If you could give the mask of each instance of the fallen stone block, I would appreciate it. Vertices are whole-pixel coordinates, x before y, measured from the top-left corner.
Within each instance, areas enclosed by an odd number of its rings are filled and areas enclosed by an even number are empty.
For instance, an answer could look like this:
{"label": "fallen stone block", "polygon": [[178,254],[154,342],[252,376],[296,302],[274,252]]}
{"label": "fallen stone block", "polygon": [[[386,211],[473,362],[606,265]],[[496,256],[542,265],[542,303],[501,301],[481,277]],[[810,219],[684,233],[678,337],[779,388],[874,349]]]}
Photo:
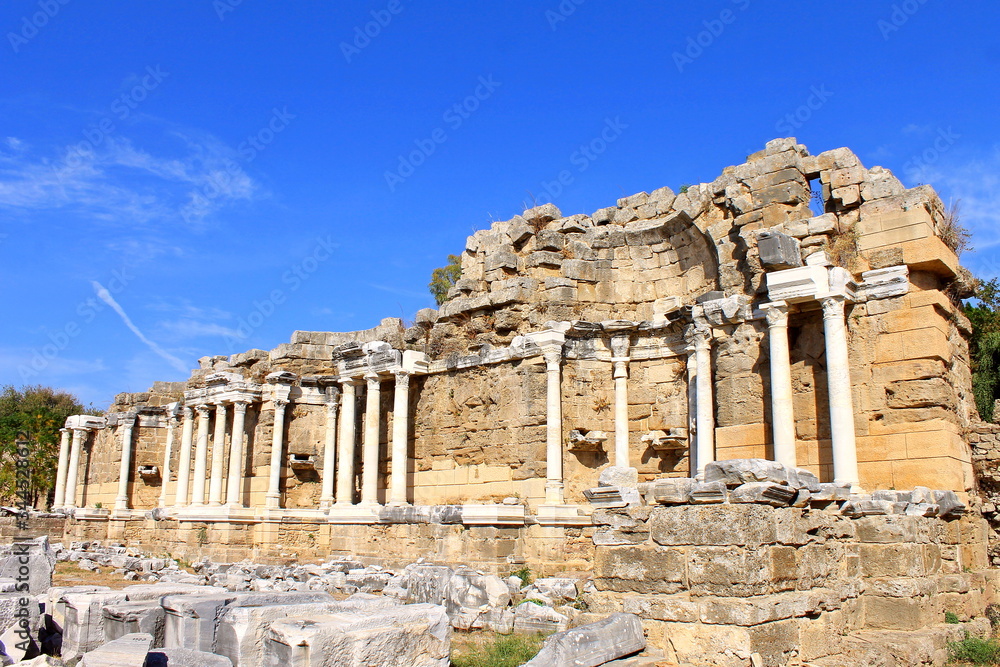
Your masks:
{"label": "fallen stone block", "polygon": [[370,667],[374,665],[405,665],[409,667],[448,667],[450,663],[451,626],[445,608],[439,605],[416,604],[366,612],[356,611],[274,621],[270,627],[265,649],[265,664],[286,667]]}
{"label": "fallen stone block", "polygon": [[34,595],[44,594],[51,586],[56,560],[55,552],[51,548],[47,537],[43,536],[35,539],[15,541],[9,548],[9,552],[0,557],[0,577],[13,579],[19,583],[28,583],[27,593]]}
{"label": "fallen stone block", "polygon": [[483,627],[482,616],[493,609],[507,607],[511,600],[510,592],[505,582],[497,576],[483,574],[462,566],[454,571],[446,590],[445,606],[453,627],[464,630]]}
{"label": "fallen stone block", "polygon": [[148,652],[145,667],[233,667],[233,663],[227,657],[211,653],[179,648],[169,649],[161,648]]}
{"label": "fallen stone block", "polygon": [[785,466],[780,463],[763,459],[732,459],[730,460],[718,461],[707,464],[705,468],[705,482],[722,482],[726,487],[732,488],[748,482],[772,482],[778,484],[785,484],[788,480],[788,472]]}
{"label": "fallen stone block", "polygon": [[886,500],[852,499],[845,503],[841,509],[841,513],[848,516],[856,517],[872,515],[885,515],[894,513],[893,502]]}
{"label": "fallen stone block", "polygon": [[[265,644],[268,628],[275,621],[291,617],[303,617],[317,616],[361,606],[358,602],[329,602],[325,603],[296,604],[249,607],[230,607],[223,610],[219,619],[214,651],[230,660],[233,665],[263,665]],[[369,608],[377,608],[392,606],[396,604],[392,599],[381,602],[368,603]]]}
{"label": "fallen stone block", "polygon": [[846,486],[838,485],[834,483],[819,483],[819,491],[811,491],[811,496],[810,500],[814,502],[836,502],[849,500],[850,496],[850,488]]}
{"label": "fallen stone block", "polygon": [[600,474],[598,480],[598,487],[628,487],[635,488],[638,483],[638,470],[633,467],[608,466]]}
{"label": "fallen stone block", "polygon": [[324,592],[252,592],[248,593],[216,593],[205,595],[168,595],[163,597],[161,603],[165,611],[164,644],[166,648],[185,648],[209,652],[213,652],[215,646],[219,617],[227,607],[255,607],[279,605],[334,602],[332,596]]}
{"label": "fallen stone block", "polygon": [[631,614],[616,613],[603,620],[554,634],[546,639],[539,653],[522,667],[596,667],[610,661],[642,651],[647,646],[639,616]]}
{"label": "fallen stone block", "polygon": [[80,662],[80,667],[144,667],[149,649],[152,642],[152,635],[138,633],[126,635],[84,654]]}
{"label": "fallen stone block", "polygon": [[694,504],[719,503],[725,502],[727,495],[727,487],[722,481],[700,482],[696,481],[692,486],[690,494],[690,502]]}
{"label": "fallen stone block", "polygon": [[934,491],[934,501],[939,507],[938,517],[949,519],[958,518],[965,514],[967,508],[958,498],[957,494],[953,491]]}
{"label": "fallen stone block", "polygon": [[554,600],[565,601],[575,601],[579,594],[579,580],[567,577],[546,577],[537,579],[529,587]]}
{"label": "fallen stone block", "polygon": [[547,633],[565,630],[569,622],[569,618],[551,608],[526,601],[514,608],[514,632],[534,633],[538,632]]}
{"label": "fallen stone block", "polygon": [[12,667],[65,667],[65,663],[60,659],[49,655],[40,655],[32,659],[21,661],[14,664]]}
{"label": "fallen stone block", "polygon": [[652,481],[648,488],[648,492],[656,503],[665,505],[678,504],[686,504],[690,502],[692,488],[696,481],[689,478],[675,478],[673,479],[660,479]]}
{"label": "fallen stone block", "polygon": [[447,588],[453,573],[450,567],[415,564],[406,567],[404,573],[406,580],[405,587],[407,591],[406,603],[424,603],[440,605],[444,603],[447,593]]}
{"label": "fallen stone block", "polygon": [[105,606],[102,611],[104,619],[103,623],[106,641],[112,641],[130,634],[149,634],[153,639],[151,646],[155,648],[163,647],[164,637],[164,625],[165,613],[158,600],[149,601],[129,602]]}
{"label": "fallen stone block", "polygon": [[122,590],[90,593],[65,593],[60,600],[64,607],[64,622],[61,655],[64,661],[69,661],[97,648],[105,642],[105,634],[103,608],[109,605],[121,604],[127,601],[126,595]]}
{"label": "fallen stone block", "polygon": [[786,507],[796,499],[798,492],[795,488],[769,482],[752,482],[740,485],[730,492],[729,498],[731,503],[756,503],[767,504],[777,507]]}
{"label": "fallen stone block", "polygon": [[821,486],[819,480],[816,475],[807,470],[799,468],[786,468],[788,485],[796,489],[807,489],[812,495],[821,491]]}

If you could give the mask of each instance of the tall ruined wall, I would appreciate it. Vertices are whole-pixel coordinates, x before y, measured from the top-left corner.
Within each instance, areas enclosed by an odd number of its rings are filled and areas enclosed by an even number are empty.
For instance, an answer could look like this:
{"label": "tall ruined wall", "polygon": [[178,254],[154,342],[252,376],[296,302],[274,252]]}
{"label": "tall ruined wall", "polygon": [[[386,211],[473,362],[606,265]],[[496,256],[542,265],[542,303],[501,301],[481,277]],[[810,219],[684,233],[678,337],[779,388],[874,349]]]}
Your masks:
{"label": "tall ruined wall", "polygon": [[[978,420],[971,395],[966,320],[956,305],[971,281],[946,243],[950,224],[938,197],[928,185],[906,190],[887,169],[867,169],[844,147],[813,156],[793,139],[778,139],[709,183],[632,195],[589,215],[565,216],[549,203],[469,236],[462,257],[462,275],[439,310],[421,310],[410,327],[393,317],[366,331],[343,333],[298,331],[278,348],[204,358],[182,389],[199,390],[211,373],[236,373],[259,385],[274,371],[289,371],[299,376],[338,376],[344,346],[375,341],[428,355],[430,372],[413,376],[409,399],[411,417],[407,477],[411,502],[498,501],[513,495],[536,507],[545,492],[545,366],[540,356],[491,360],[491,354],[510,349],[519,336],[551,327],[552,322],[632,321],[627,410],[630,459],[643,479],[691,474],[686,448],[658,452],[648,445],[652,432],[687,428],[691,421],[688,353],[683,335],[693,306],[734,298],[734,311],[705,313],[711,323],[716,457],[772,457],[768,326],[758,306],[770,300],[767,278],[776,268],[762,261],[757,238],[763,230],[783,233],[796,240],[796,263],[826,261],[849,270],[859,297],[846,309],[861,485],[871,488],[909,488],[917,484],[963,491],[973,487],[970,451],[964,438]],[[614,432],[614,386],[608,333],[568,336],[561,378],[563,461],[568,502],[578,502],[608,464]],[[798,462],[826,481],[833,478],[823,316],[816,301],[793,307],[789,327]],[[314,508],[319,499],[326,414],[322,405],[293,402],[284,429],[289,456],[308,462],[280,471],[285,508]],[[244,489],[249,506],[263,505],[271,453],[274,409],[268,397],[248,408]],[[121,453],[118,426],[100,432],[82,460],[86,504],[113,504]],[[166,428],[138,427],[130,477],[134,508],[155,507],[159,481],[138,477],[138,466],[161,465]],[[384,380],[381,395],[379,487],[385,489],[391,471],[389,439],[394,419],[393,382]],[[147,394],[120,395],[112,414],[179,400],[178,388],[161,383]],[[880,295],[871,272],[896,267],[908,277],[904,291]],[[607,434],[600,449],[573,449],[572,432]],[[175,440],[167,495],[176,487],[178,445]],[[360,477],[362,430],[359,425],[355,449],[355,477]],[[356,399],[358,424],[366,419],[363,386]]]}

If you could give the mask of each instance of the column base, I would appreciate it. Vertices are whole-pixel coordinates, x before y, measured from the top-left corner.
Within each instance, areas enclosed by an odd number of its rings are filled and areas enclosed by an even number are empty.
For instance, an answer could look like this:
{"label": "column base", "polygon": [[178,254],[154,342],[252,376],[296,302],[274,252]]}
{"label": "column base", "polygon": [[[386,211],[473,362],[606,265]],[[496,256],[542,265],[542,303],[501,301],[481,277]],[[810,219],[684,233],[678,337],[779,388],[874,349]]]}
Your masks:
{"label": "column base", "polygon": [[326,519],[331,523],[342,524],[373,524],[378,522],[377,505],[335,505],[330,508]]}
{"label": "column base", "polygon": [[583,515],[578,505],[554,504],[546,504],[538,507],[535,520],[538,525],[549,526],[580,526],[593,525],[590,516]]}

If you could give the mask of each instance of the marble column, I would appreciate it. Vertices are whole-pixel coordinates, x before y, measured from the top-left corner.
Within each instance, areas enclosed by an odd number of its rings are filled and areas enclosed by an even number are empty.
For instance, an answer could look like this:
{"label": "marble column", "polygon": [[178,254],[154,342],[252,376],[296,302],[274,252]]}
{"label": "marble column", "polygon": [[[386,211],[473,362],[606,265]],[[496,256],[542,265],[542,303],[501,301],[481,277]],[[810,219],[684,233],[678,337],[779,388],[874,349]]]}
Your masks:
{"label": "marble column", "polygon": [[228,409],[226,403],[220,402],[216,405],[215,426],[212,441],[212,455],[209,494],[209,504],[215,506],[221,505],[223,500],[223,481],[225,458],[225,446]]}
{"label": "marble column", "polygon": [[765,310],[768,327],[770,366],[771,424],[774,460],[790,467],[797,467],[796,450],[796,442],[788,330],[788,305],[784,302],[777,302],[761,306]]}
{"label": "marble column", "polygon": [[265,506],[270,509],[280,509],[280,486],[282,463],[284,448],[284,437],[285,409],[288,403],[286,399],[274,398],[273,402],[274,408],[274,422],[269,473],[269,484],[265,499]]}
{"label": "marble column", "polygon": [[60,431],[61,436],[56,481],[52,509],[57,509],[65,506],[65,497],[66,483],[71,445],[71,429],[67,428],[61,428]]}
{"label": "marble column", "polygon": [[329,385],[326,389],[326,412],[325,439],[321,488],[320,505],[321,509],[327,509],[334,503],[334,488],[336,464],[337,413],[340,399],[340,393],[339,388]]}
{"label": "marble column", "polygon": [[115,510],[123,510],[128,509],[128,484],[131,470],[133,431],[133,427],[136,419],[134,415],[127,415],[122,422],[122,444],[120,470],[119,474],[118,491],[115,503]]}
{"label": "marble column", "polygon": [[194,420],[192,408],[184,406],[183,411],[183,424],[178,463],[177,481],[174,506],[179,507],[187,506],[189,500],[189,489]]}
{"label": "marble column", "polygon": [[629,443],[628,404],[628,393],[627,388],[630,338],[626,336],[613,336],[611,340],[614,385],[615,389],[615,466],[624,467],[630,467]]}
{"label": "marble column", "polygon": [[167,422],[167,435],[164,453],[163,463],[161,469],[161,489],[158,501],[158,507],[163,508],[167,506],[167,488],[170,477],[170,467],[173,445],[175,437],[176,421],[175,413],[168,412],[166,416]]}
{"label": "marble column", "polygon": [[707,324],[697,323],[688,330],[687,337],[690,348],[694,354],[696,370],[696,442],[695,453],[696,476],[703,479],[706,466],[715,460],[714,425],[714,401],[712,375],[711,348],[712,332]]}
{"label": "marble column", "polygon": [[193,475],[191,505],[205,505],[205,494],[207,467],[209,431],[210,405],[198,405],[196,409],[198,413],[198,427]]}
{"label": "marble column", "polygon": [[245,426],[246,411],[250,401],[238,400],[234,402],[234,413],[230,449],[226,503],[231,506],[238,507],[243,507],[241,495],[241,488],[243,481]]}
{"label": "marble column", "polygon": [[841,483],[847,483],[856,488],[859,484],[855,427],[845,319],[845,297],[836,295],[820,299],[823,310],[826,350],[827,376],[832,440],[834,481]]}
{"label": "marble column", "polygon": [[546,401],[547,410],[546,431],[546,460],[547,464],[546,505],[564,505],[564,492],[562,454],[561,372],[562,358],[562,345],[543,347],[543,354],[546,365],[547,384]]}
{"label": "marble column", "polygon": [[398,370],[395,374],[391,461],[391,478],[389,499],[388,504],[395,506],[407,505],[407,489],[406,484],[408,460],[409,408],[409,393],[410,373]]}
{"label": "marble column", "polygon": [[375,505],[378,501],[378,480],[381,398],[381,381],[377,375],[370,375],[365,378],[367,383],[363,448],[362,473],[362,490],[361,505]]}
{"label": "marble column", "polygon": [[67,477],[64,508],[73,508],[77,507],[77,491],[78,485],[79,467],[83,443],[88,435],[87,429],[77,428],[73,429],[71,451],[67,473]]}
{"label": "marble column", "polygon": [[353,504],[354,498],[354,469],[356,430],[356,389],[361,380],[353,378],[346,378],[342,381],[342,391],[339,442],[338,467],[336,491],[336,504],[340,506],[348,506]]}

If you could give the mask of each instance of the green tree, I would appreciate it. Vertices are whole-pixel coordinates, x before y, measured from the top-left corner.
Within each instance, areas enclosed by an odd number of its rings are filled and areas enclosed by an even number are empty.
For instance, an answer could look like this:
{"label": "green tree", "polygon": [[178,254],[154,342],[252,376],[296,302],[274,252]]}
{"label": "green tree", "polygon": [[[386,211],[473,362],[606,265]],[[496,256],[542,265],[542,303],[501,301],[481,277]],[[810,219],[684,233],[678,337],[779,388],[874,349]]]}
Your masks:
{"label": "green tree", "polygon": [[[40,500],[46,498],[54,486],[58,457],[60,437],[59,430],[69,415],[85,413],[86,409],[73,394],[38,385],[17,388],[7,385],[0,392],[0,502],[10,504],[16,501],[15,487],[16,441],[21,434],[31,441],[28,470],[31,476],[31,496],[28,503],[37,507]],[[91,407],[89,414],[96,414]]]}
{"label": "green tree", "polygon": [[436,302],[439,306],[447,300],[447,294],[449,290],[457,281],[461,275],[461,258],[456,255],[447,255],[448,264],[446,266],[434,269],[428,287]]}
{"label": "green tree", "polygon": [[973,333],[970,342],[970,356],[972,368],[974,397],[982,420],[993,422],[995,400],[1000,397],[1000,283],[997,278],[989,281],[979,281],[976,289],[975,304],[967,302],[964,307],[965,315],[971,320]]}

